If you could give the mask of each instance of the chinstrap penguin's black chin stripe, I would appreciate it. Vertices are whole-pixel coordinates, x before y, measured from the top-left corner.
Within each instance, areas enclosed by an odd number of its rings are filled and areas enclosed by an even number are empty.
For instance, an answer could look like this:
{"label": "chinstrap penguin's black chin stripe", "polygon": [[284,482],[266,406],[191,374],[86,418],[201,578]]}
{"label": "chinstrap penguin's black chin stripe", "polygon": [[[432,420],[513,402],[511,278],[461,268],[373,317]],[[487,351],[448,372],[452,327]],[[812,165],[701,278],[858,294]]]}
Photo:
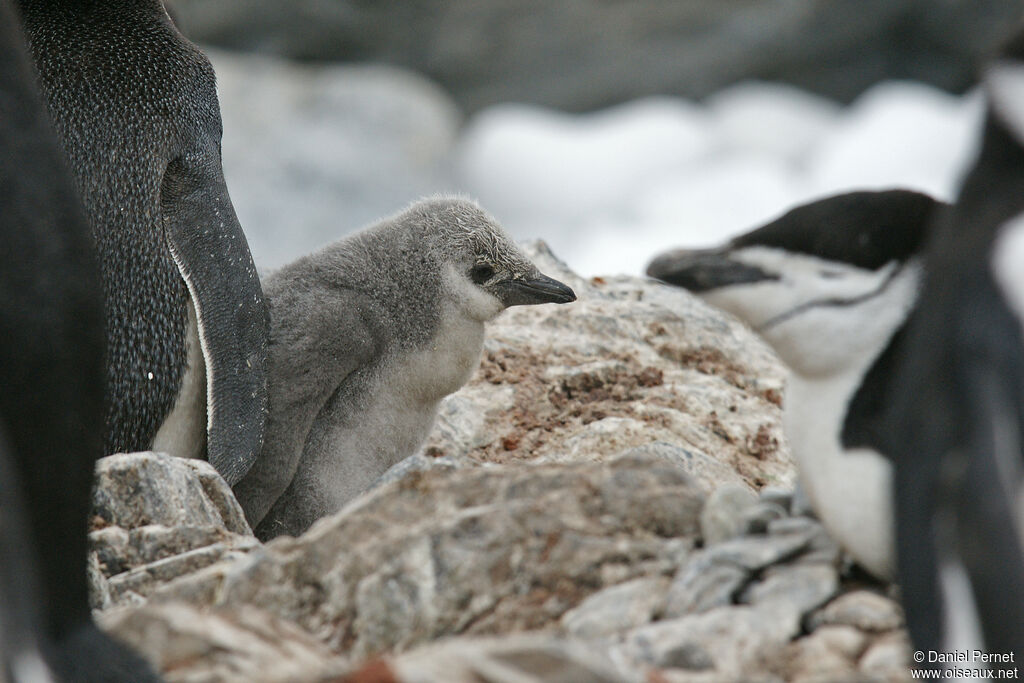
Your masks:
{"label": "chinstrap penguin's black chin stripe", "polygon": [[837,308],[852,307],[869,301],[874,298],[885,294],[889,287],[904,271],[907,265],[905,264],[898,267],[894,267],[884,280],[874,289],[857,296],[845,298],[837,298],[833,297],[813,300],[804,303],[794,308],[784,312],[760,324],[756,329],[760,334],[814,309],[827,308]]}

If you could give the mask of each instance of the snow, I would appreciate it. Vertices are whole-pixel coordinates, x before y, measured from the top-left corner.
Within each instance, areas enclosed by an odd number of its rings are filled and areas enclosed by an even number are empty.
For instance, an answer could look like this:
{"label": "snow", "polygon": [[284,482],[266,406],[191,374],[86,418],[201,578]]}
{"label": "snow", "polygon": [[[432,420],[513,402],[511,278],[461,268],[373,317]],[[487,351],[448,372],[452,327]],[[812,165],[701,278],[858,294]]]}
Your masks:
{"label": "snow", "polygon": [[511,102],[487,108],[466,120],[441,88],[412,72],[370,65],[296,65],[283,61],[213,51],[224,121],[224,169],[233,200],[258,266],[264,273],[383,216],[391,215],[421,196],[449,191],[476,197],[520,240],[542,238],[581,275],[640,274],[653,254],[671,247],[708,247],[755,227],[804,202],[851,189],[908,187],[950,200],[975,147],[983,107],[979,94],[956,97],[912,81],[880,83],[846,107],[785,85],[757,82],[739,83],[699,102],[669,96],[649,97],[595,112],[575,115]]}
{"label": "snow", "polygon": [[739,84],[699,104],[671,98],[641,100],[601,112],[574,116],[521,105],[501,105],[481,112],[469,122],[456,151],[457,184],[497,215],[517,239],[543,238],[577,271],[585,275],[640,273],[654,253],[675,246],[701,247],[713,245],[765,222],[803,202],[852,189],[911,188],[952,200],[960,177],[973,156],[983,107],[978,96],[955,97],[917,83],[890,82],[879,84],[846,108],[785,86],[757,83]]}

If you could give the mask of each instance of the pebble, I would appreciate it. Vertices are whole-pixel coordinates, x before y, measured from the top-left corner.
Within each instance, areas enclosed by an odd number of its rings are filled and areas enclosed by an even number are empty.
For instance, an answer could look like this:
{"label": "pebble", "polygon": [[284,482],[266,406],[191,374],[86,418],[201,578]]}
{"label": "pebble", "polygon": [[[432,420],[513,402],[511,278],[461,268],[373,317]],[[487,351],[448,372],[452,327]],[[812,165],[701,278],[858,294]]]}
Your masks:
{"label": "pebble", "polygon": [[740,535],[747,529],[746,513],[758,503],[758,496],[743,484],[726,484],[716,489],[708,498],[701,513],[700,520],[701,531],[705,544],[709,545],[722,542]]}
{"label": "pebble", "polygon": [[856,590],[838,597],[811,616],[810,625],[812,629],[825,625],[849,625],[864,631],[875,633],[893,630],[903,625],[903,614],[900,605],[891,599],[868,590]]}

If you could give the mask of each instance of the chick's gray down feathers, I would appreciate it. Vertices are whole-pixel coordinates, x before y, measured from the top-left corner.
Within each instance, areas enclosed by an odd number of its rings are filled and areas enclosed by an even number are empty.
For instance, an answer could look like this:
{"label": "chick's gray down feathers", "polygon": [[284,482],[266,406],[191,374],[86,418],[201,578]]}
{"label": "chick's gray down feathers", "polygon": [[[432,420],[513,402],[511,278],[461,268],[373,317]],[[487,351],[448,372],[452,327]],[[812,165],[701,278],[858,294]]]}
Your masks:
{"label": "chick's gray down feathers", "polygon": [[269,418],[264,451],[250,473],[234,489],[259,537],[301,533],[316,519],[335,511],[396,462],[414,452],[429,433],[440,399],[462,387],[479,364],[485,324],[511,305],[570,302],[576,297],[569,287],[540,273],[488,214],[471,201],[441,197],[417,203],[405,211],[294,262],[269,277],[264,284],[271,311]]}

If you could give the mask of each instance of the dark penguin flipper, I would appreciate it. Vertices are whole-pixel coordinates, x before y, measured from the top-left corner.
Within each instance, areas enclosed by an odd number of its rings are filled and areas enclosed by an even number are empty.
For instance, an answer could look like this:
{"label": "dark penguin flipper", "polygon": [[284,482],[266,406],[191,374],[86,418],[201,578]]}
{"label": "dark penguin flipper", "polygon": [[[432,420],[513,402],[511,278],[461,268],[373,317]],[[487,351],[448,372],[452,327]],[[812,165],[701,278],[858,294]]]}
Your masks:
{"label": "dark penguin flipper", "polygon": [[0,430],[5,438],[0,447],[0,636],[0,680],[45,680],[46,668],[61,682],[147,683],[160,680],[140,658],[99,631],[92,621],[88,598],[87,567],[87,522],[95,461],[102,453],[102,433],[105,408],[103,303],[101,282],[87,224],[34,80],[17,15],[6,0],[0,0],[0,242]]}
{"label": "dark penguin flipper", "polygon": [[[3,430],[0,428],[0,681],[16,680],[16,670],[30,667],[44,670],[53,678],[50,668],[45,662],[45,640],[42,636],[42,618],[39,607],[39,590],[35,567],[37,559],[34,547],[30,542],[26,515],[23,504],[18,473],[13,463]],[[45,681],[44,674],[40,673],[40,679]]]}
{"label": "dark penguin flipper", "polygon": [[154,673],[146,661],[116,640],[111,638],[90,622],[82,626],[59,642],[52,658],[60,683],[161,683],[162,679]]}
{"label": "dark penguin flipper", "polygon": [[[988,352],[971,375],[964,407],[973,428],[969,436],[967,466],[962,485],[956,497],[958,528],[958,549],[971,583],[985,643],[989,652],[1014,654],[1016,663],[1024,658],[1024,533],[1016,500],[1024,483],[1024,356],[1024,346],[1017,330],[1017,322],[1004,305],[994,313],[1002,318],[981,334],[1005,336],[1017,344],[1008,350],[994,338],[986,344]],[[991,301],[1002,301],[993,290]]]}
{"label": "dark penguin flipper", "polygon": [[267,406],[266,360],[269,323],[258,276],[244,235],[233,210],[218,161],[205,163],[176,160],[169,165],[164,180],[161,197],[165,234],[171,253],[188,288],[197,313],[199,336],[206,367],[207,391],[207,458],[229,485],[235,485],[248,471],[261,451]]}
{"label": "dark penguin flipper", "polygon": [[[935,222],[925,258],[926,277],[917,308],[907,324],[907,343],[894,368],[885,452],[891,454],[894,466],[898,565],[908,628],[916,650],[948,651],[952,647],[980,647],[991,653],[1013,654],[1018,663],[1024,654],[1024,552],[1018,507],[1024,469],[1024,338],[1021,321],[1008,306],[992,271],[997,236],[1006,223],[1024,213],[1024,147],[1017,143],[992,110],[986,119],[978,161],[965,179],[956,205]],[[949,630],[954,624],[980,629],[981,644],[950,642],[964,634]],[[961,568],[957,591],[949,591],[947,567]],[[951,596],[965,604],[948,604]]]}

